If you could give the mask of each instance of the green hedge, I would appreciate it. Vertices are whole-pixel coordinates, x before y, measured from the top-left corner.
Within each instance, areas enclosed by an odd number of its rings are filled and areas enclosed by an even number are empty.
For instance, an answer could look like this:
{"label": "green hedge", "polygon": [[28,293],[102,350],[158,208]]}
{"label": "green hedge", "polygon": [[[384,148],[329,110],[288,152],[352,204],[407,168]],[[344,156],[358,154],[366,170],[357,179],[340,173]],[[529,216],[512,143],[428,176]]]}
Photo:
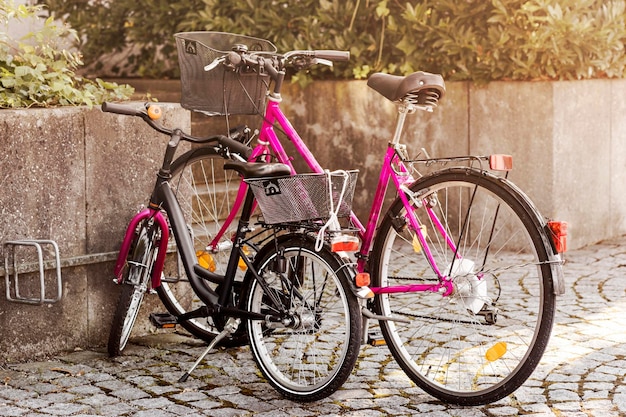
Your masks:
{"label": "green hedge", "polygon": [[342,78],[364,78],[374,71],[405,74],[418,70],[442,73],[446,79],[485,82],[496,80],[578,79],[587,78],[624,77],[626,64],[624,45],[626,41],[625,4],[623,0],[426,0],[420,1],[364,0],[189,0],[180,3],[163,0],[111,0],[105,3],[76,0],[44,0],[58,16],[65,16],[86,40],[81,47],[87,62],[97,62],[102,55],[134,46],[137,50],[129,55],[128,70],[142,76],[176,76],[174,33],[178,31],[201,30],[227,31],[264,38],[276,43],[280,52],[295,49],[335,49],[350,50],[352,57],[349,65],[338,65],[331,76]]}
{"label": "green hedge", "polygon": [[77,39],[76,32],[67,26],[57,23],[50,18],[42,21],[39,29],[30,32],[22,39],[13,39],[8,31],[3,31],[2,27],[8,28],[9,22],[18,21],[33,23],[42,11],[39,6],[14,5],[13,1],[0,1],[0,108],[48,107],[53,106],[83,105],[92,106],[106,100],[123,100],[129,98],[133,91],[132,87],[103,81],[99,79],[89,80],[77,75],[75,71],[83,64],[79,52],[63,49],[70,39]]}

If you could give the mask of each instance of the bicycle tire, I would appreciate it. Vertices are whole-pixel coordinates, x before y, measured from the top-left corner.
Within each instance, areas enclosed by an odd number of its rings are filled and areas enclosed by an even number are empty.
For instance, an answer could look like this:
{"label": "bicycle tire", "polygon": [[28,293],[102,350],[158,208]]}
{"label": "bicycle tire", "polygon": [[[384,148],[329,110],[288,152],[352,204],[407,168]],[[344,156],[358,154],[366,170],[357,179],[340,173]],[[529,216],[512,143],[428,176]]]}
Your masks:
{"label": "bicycle tire", "polygon": [[[223,224],[226,217],[232,210],[234,199],[241,180],[235,170],[224,171],[223,165],[226,160],[211,147],[202,147],[185,152],[172,163],[172,176],[170,184],[182,210],[198,255],[209,269],[216,273],[224,275],[230,254],[232,243],[230,239],[236,228],[238,218],[233,221],[228,231],[221,240],[218,250],[207,250],[207,246],[213,237]],[[164,274],[161,285],[157,288],[157,292],[166,309],[175,316],[194,310],[203,304],[190,285],[173,240],[169,246],[164,269]],[[212,340],[222,329],[222,325],[209,317],[192,319],[181,322],[181,326],[195,336],[206,341]],[[230,346],[245,344],[245,332],[243,331],[222,342],[222,345]],[[199,285],[205,285],[215,290],[218,284],[202,281]],[[242,277],[246,273],[242,271],[237,275]]]}
{"label": "bicycle tire", "polygon": [[139,225],[132,244],[128,262],[123,273],[121,289],[113,319],[107,345],[107,349],[110,357],[119,356],[126,347],[139,312],[144,296],[147,290],[150,277],[151,266],[156,254],[156,248],[152,235],[157,232],[150,229],[145,221]]}
{"label": "bicycle tire", "polygon": [[[461,405],[478,405],[490,403],[509,395],[525,382],[540,361],[549,339],[554,319],[556,298],[548,256],[551,250],[542,223],[526,196],[507,181],[482,171],[466,168],[455,168],[437,172],[416,181],[410,188],[419,201],[431,205],[458,249],[457,258],[436,231],[424,208],[412,208],[425,232],[427,245],[437,263],[454,283],[454,293],[447,296],[431,292],[412,292],[378,295],[374,302],[378,314],[404,318],[410,322],[380,321],[382,334],[395,360],[410,379],[427,392],[445,402]],[[427,261],[423,247],[412,238],[415,234],[405,220],[406,209],[400,200],[396,200],[385,215],[377,234],[372,253],[373,286],[412,284],[434,284],[438,279]]]}
{"label": "bicycle tire", "polygon": [[[302,235],[281,236],[277,245],[272,242],[259,252],[256,266],[270,288],[285,304],[286,309],[296,313],[298,325],[268,328],[264,322],[252,320],[247,322],[248,336],[253,356],[260,370],[270,384],[285,397],[291,400],[306,402],[322,399],[333,393],[344,383],[351,373],[358,357],[361,342],[362,320],[358,301],[351,289],[348,272],[339,258],[326,247],[316,253],[313,240]],[[245,299],[248,310],[255,313],[268,312],[276,308],[268,302],[269,297],[257,280],[249,279]],[[278,257],[277,246],[285,257],[285,274],[277,274],[270,269]]]}

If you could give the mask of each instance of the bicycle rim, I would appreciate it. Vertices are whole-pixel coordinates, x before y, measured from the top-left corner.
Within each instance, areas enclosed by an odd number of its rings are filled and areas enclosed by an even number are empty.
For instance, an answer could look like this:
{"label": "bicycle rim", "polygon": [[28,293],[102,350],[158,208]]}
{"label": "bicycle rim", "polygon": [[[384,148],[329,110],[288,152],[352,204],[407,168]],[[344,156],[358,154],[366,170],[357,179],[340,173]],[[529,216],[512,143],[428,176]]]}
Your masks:
{"label": "bicycle rim", "polygon": [[453,169],[418,180],[411,188],[425,205],[430,205],[458,251],[451,249],[437,229],[436,223],[425,208],[412,209],[420,222],[428,247],[422,246],[406,223],[406,212],[401,202],[395,203],[380,228],[373,252],[379,255],[374,262],[374,286],[388,286],[438,283],[425,254],[428,248],[442,273],[454,282],[454,292],[448,296],[437,292],[408,292],[376,296],[376,306],[380,314],[404,318],[407,322],[381,321],[381,330],[396,361],[411,379],[427,392],[447,402],[465,405],[475,405],[493,402],[511,393],[525,381],[538,364],[549,339],[555,310],[555,299],[551,274],[541,228],[520,194],[493,176],[464,169]]}
{"label": "bicycle rim", "polygon": [[[216,246],[209,249],[209,245],[232,210],[241,178],[233,171],[224,171],[223,166],[225,160],[212,149],[207,147],[189,151],[172,163],[172,177],[170,183],[185,217],[187,227],[192,237],[200,265],[218,274],[224,275],[232,245],[231,238],[236,228],[238,217],[233,221]],[[157,291],[163,303],[171,314],[177,315],[196,309],[203,304],[190,285],[175,245],[169,244],[162,284]],[[197,318],[180,323],[183,327],[195,336],[208,341],[214,338],[221,328],[210,318]],[[203,283],[215,290],[216,284],[208,282]],[[244,269],[240,273],[243,277]]]}
{"label": "bicycle rim", "polygon": [[129,305],[126,316],[123,323],[119,347],[120,352],[124,350],[128,342],[133,327],[138,315],[140,307],[144,297],[145,291],[143,291],[139,288],[129,286],[124,288],[127,290],[131,288]]}
{"label": "bicycle rim", "polygon": [[[361,315],[356,298],[349,289],[347,275],[337,259],[326,249],[316,253],[311,242],[296,238],[280,245],[284,250],[286,265],[285,274],[276,274],[270,269],[278,255],[273,251],[262,258],[259,270],[269,286],[269,290],[283,302],[284,308],[292,312],[298,324],[269,328],[264,321],[248,321],[248,330],[252,353],[260,369],[271,385],[287,398],[299,401],[312,401],[324,398],[336,391],[350,375],[358,357],[361,332]],[[268,314],[274,313],[277,309],[258,281],[252,280],[247,299],[248,309],[252,312]]]}

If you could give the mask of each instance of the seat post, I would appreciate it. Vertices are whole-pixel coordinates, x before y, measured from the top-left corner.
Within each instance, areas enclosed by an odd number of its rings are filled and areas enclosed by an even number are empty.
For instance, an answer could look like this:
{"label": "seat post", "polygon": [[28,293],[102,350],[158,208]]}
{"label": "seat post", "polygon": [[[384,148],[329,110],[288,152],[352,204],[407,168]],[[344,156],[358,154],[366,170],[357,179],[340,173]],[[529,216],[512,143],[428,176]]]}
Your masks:
{"label": "seat post", "polygon": [[402,102],[398,104],[398,117],[396,127],[393,138],[391,143],[395,146],[399,143],[406,118],[406,115],[414,112],[415,110],[413,106],[408,103]]}

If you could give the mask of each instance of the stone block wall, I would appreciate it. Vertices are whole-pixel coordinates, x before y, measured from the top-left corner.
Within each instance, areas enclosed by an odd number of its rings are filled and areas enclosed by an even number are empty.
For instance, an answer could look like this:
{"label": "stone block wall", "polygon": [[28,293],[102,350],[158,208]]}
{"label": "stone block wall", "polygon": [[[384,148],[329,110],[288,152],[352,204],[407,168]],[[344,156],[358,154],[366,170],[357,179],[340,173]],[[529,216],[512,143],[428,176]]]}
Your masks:
{"label": "stone block wall", "polygon": [[[105,344],[119,289],[112,282],[113,262],[127,223],[142,203],[146,205],[168,138],[155,132],[140,119],[103,113],[97,108],[59,108],[55,109],[0,110],[0,140],[3,150],[0,154],[0,243],[22,239],[50,239],[58,243],[61,260],[74,259],[76,265],[62,270],[63,290],[61,301],[53,304],[33,305],[9,302],[0,297],[0,326],[3,330],[0,340],[0,362],[23,359],[86,346],[101,346]],[[176,105],[164,105],[165,124],[190,130],[189,113]],[[20,279],[21,294],[39,297],[38,274],[23,274]],[[35,251],[20,247],[14,252],[33,262]],[[54,295],[56,284],[48,271],[46,277],[49,298]],[[9,248],[3,248],[2,260]],[[139,326],[146,327],[145,318]],[[12,297],[15,289],[10,286]],[[4,261],[0,266],[4,273]]]}
{"label": "stone block wall", "polygon": [[[462,82],[448,82],[446,95],[434,113],[419,112],[408,116],[404,140],[411,156],[417,156],[423,147],[431,157],[501,153],[514,155],[514,168],[508,177],[529,195],[544,217],[569,221],[568,247],[577,248],[626,233],[626,112],[626,80],[587,80],[552,82],[493,82],[484,87]],[[396,110],[386,99],[367,87],[365,81],[339,82],[314,82],[304,90],[290,85],[284,95],[284,110],[322,165],[332,169],[347,167],[360,169],[360,186],[355,195],[355,205],[362,219],[369,212],[380,165],[380,158],[395,128]]]}

